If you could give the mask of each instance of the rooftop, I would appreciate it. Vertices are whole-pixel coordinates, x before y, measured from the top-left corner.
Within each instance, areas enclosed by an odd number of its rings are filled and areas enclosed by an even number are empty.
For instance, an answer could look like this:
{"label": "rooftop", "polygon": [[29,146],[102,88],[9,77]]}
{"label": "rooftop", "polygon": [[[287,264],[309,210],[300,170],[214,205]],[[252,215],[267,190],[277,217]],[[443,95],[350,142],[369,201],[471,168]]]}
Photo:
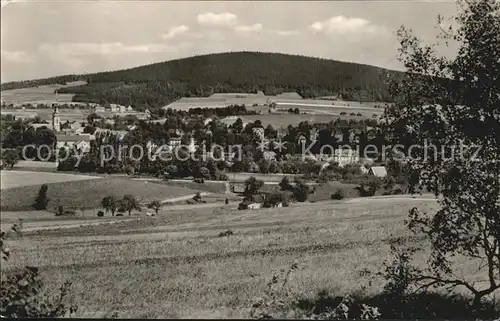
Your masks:
{"label": "rooftop", "polygon": [[93,137],[92,135],[57,135],[56,138],[58,142],[66,142],[85,141],[91,141]]}

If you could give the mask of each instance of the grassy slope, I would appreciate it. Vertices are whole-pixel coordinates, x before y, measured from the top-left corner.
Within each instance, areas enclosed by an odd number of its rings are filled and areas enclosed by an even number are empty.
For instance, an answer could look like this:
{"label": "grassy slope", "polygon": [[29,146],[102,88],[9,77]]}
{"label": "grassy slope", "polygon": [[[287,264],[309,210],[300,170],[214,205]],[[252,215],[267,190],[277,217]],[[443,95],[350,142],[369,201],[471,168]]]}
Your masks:
{"label": "grassy slope", "polygon": [[161,184],[169,186],[192,189],[194,190],[198,190],[211,193],[225,193],[226,189],[224,181],[218,182],[205,182],[202,184],[193,182],[165,181],[158,181],[157,184]]}
{"label": "grassy slope", "polygon": [[[92,176],[82,175],[67,173],[61,173],[32,171],[2,170],[0,173],[1,182],[2,186],[2,190],[12,188],[16,188],[34,185],[39,186],[44,183],[48,184],[53,183],[58,183],[70,181],[87,180],[97,178]],[[42,166],[50,167],[50,163],[37,162]]]}
{"label": "grassy slope", "polygon": [[[2,269],[19,268],[29,264],[39,265],[45,278],[54,286],[70,278],[74,281],[72,294],[79,305],[81,315],[92,316],[92,312],[120,311],[119,317],[247,317],[248,309],[255,297],[262,296],[272,274],[296,261],[301,267],[292,277],[288,287],[294,296],[313,298],[321,289],[341,294],[354,291],[365,285],[367,295],[381,288],[381,280],[370,276],[366,271],[377,272],[382,268],[382,262],[390,257],[388,242],[392,237],[406,235],[403,220],[408,210],[417,205],[422,209],[436,208],[436,202],[389,200],[385,202],[377,202],[301,205],[288,208],[253,211],[235,211],[222,208],[173,212],[167,210],[159,217],[108,226],[90,227],[24,235],[22,239],[8,242],[16,258],[2,265]],[[463,272],[474,275],[470,262],[463,261]],[[236,233],[230,237],[217,237],[219,232],[230,229]],[[423,241],[414,238],[411,243],[415,245]]]}
{"label": "grassy slope", "polygon": [[[198,191],[185,188],[176,187],[118,178],[105,178],[99,179],[87,180],[48,184],[48,196],[51,201],[49,207],[56,205],[58,201],[61,205],[78,207],[92,208],[99,207],[103,197],[109,195],[113,195],[117,197],[121,197],[126,194],[132,194],[142,201],[149,201],[155,199],[161,200],[195,193]],[[5,211],[13,211],[30,210],[33,202],[41,185],[34,185],[2,190],[1,209]]]}

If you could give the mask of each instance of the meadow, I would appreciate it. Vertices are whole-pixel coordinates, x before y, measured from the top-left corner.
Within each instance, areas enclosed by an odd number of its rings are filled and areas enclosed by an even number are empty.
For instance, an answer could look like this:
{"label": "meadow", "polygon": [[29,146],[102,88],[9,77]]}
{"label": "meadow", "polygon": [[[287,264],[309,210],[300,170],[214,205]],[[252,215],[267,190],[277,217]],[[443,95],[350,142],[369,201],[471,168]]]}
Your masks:
{"label": "meadow", "polygon": [[[61,173],[40,172],[30,171],[2,170],[0,172],[1,188],[2,190],[6,189],[37,185],[36,186],[46,183],[47,184],[75,181],[95,179],[99,179],[101,177],[95,176]],[[37,162],[42,165],[50,164],[51,163]]]}
{"label": "meadow", "polygon": [[290,125],[297,126],[300,122],[304,121],[308,121],[310,123],[327,123],[334,120],[339,118],[333,115],[319,114],[263,114],[259,115],[247,115],[241,117],[244,122],[255,122],[256,120],[260,120],[264,126],[270,125],[274,128],[285,128]]}
{"label": "meadow", "polygon": [[[52,289],[69,279],[73,280],[71,299],[79,305],[78,317],[102,317],[116,311],[119,317],[153,318],[186,317],[192,318],[247,317],[252,303],[263,294],[274,273],[296,262],[299,266],[288,283],[287,290],[296,298],[315,299],[320,291],[341,295],[361,290],[368,295],[377,293],[385,281],[374,275],[383,269],[383,261],[390,259],[389,242],[402,236],[413,245],[423,244],[425,240],[408,236],[403,221],[409,209],[416,206],[423,210],[438,208],[436,201],[400,197],[372,202],[369,197],[356,201],[295,204],[289,208],[240,211],[225,206],[181,211],[162,210],[159,217],[144,217],[112,224],[23,233],[22,237],[13,238],[7,242],[13,253],[12,260],[2,265],[2,272],[17,270],[27,265],[36,265],[40,267],[43,278]],[[461,261],[461,272],[477,277],[474,262]],[[220,233],[229,229],[235,234],[221,237]],[[417,255],[418,263],[424,263],[423,252]]]}
{"label": "meadow", "polygon": [[126,178],[110,177],[105,177],[97,179],[82,175],[83,176],[73,175],[80,180],[73,180],[54,182],[50,182],[51,176],[58,176],[64,174],[54,173],[47,173],[11,172],[20,177],[26,176],[24,180],[27,183],[22,186],[2,189],[1,208],[4,211],[17,211],[30,210],[33,202],[42,184],[46,183],[48,187],[49,208],[59,205],[77,208],[99,208],[102,198],[109,195],[113,195],[120,198],[124,195],[129,194],[133,195],[141,202],[148,202],[154,200],[162,200],[189,195],[193,195],[199,191],[186,188],[170,186],[143,181],[134,181]]}
{"label": "meadow", "polygon": [[74,81],[76,82],[71,82],[64,85],[58,84],[45,85],[41,86],[26,88],[6,90],[1,91],[1,100],[7,104],[11,104],[18,105],[31,103],[32,104],[50,104],[55,102],[66,103],[72,102],[73,94],[59,94],[57,95],[53,92],[57,89],[65,87],[77,86],[86,84],[86,81]]}

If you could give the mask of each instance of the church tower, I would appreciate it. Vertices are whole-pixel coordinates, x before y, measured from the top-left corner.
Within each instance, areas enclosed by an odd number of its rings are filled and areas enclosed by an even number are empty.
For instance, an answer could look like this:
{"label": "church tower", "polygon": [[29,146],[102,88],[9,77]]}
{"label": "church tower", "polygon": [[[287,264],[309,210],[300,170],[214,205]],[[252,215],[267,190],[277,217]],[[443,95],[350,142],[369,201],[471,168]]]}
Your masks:
{"label": "church tower", "polygon": [[52,116],[52,121],[53,129],[55,134],[60,131],[60,118],[58,110],[57,104],[53,104],[53,108],[54,110]]}

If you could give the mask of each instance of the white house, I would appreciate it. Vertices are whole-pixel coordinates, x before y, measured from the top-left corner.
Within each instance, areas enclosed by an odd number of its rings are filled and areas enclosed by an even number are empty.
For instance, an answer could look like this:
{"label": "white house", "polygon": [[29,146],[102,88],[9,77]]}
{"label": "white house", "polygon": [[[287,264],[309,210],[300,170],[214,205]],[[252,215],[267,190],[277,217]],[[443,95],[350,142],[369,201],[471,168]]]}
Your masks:
{"label": "white house", "polygon": [[264,151],[263,153],[263,157],[265,160],[272,161],[276,159],[276,153],[273,151]]}
{"label": "white house", "polygon": [[252,203],[248,205],[247,208],[248,209],[254,210],[255,209],[259,209],[261,208],[261,204],[259,203]]}
{"label": "white house", "polygon": [[333,161],[337,162],[337,163],[342,167],[348,164],[354,164],[358,162],[359,162],[359,156],[357,150],[349,148],[339,148],[335,150],[334,149]]}
{"label": "white house", "polygon": [[110,104],[110,111],[113,113],[119,112],[119,105],[114,104]]}
{"label": "white house", "polygon": [[261,141],[263,141],[265,137],[265,133],[264,128],[259,127],[255,127],[252,129],[255,136]]}
{"label": "white house", "polygon": [[96,106],[95,108],[95,112],[98,113],[105,113],[105,107],[101,106]]}
{"label": "white house", "polygon": [[386,168],[383,166],[372,166],[370,169],[368,174],[376,177],[383,178],[387,176],[388,174]]}
{"label": "white house", "polygon": [[211,123],[213,119],[211,118],[206,118],[204,121],[204,126],[206,126]]}

